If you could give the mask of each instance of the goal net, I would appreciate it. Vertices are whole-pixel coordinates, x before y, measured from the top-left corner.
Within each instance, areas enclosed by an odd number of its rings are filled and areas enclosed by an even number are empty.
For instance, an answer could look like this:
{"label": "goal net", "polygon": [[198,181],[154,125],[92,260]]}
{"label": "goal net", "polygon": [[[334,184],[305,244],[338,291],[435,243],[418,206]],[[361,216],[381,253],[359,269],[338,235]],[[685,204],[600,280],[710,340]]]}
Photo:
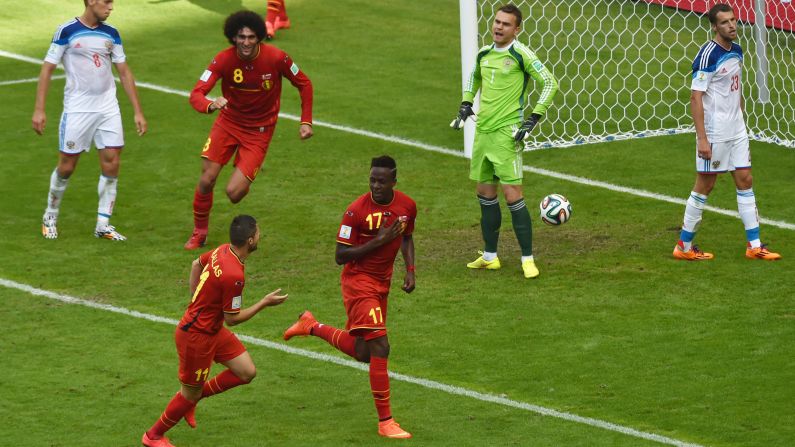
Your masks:
{"label": "goal net", "polygon": [[[526,146],[527,150],[689,132],[694,132],[689,108],[691,64],[700,47],[713,36],[705,12],[715,2],[710,0],[522,0],[513,2],[522,10],[524,21],[519,40],[529,45],[558,79],[560,88],[554,103]],[[724,0],[733,6],[740,22],[738,26],[738,42],[744,49],[744,96],[749,135],[753,139],[795,148],[795,50],[795,3],[787,0]],[[467,41],[478,47],[492,43],[490,31],[495,12],[508,1],[477,0],[461,0],[462,69],[468,76],[475,55],[468,55]],[[536,102],[539,89],[531,87],[530,106]],[[467,18],[467,10],[476,17]],[[767,20],[755,21],[757,16]]]}

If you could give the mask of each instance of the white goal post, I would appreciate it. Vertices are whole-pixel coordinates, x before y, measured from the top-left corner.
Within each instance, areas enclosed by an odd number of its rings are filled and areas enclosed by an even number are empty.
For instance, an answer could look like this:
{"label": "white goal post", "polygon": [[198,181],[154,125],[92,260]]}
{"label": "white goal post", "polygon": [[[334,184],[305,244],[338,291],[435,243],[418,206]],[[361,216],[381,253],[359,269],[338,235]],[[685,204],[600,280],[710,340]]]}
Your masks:
{"label": "white goal post", "polygon": [[[694,132],[689,109],[691,64],[700,47],[713,36],[704,9],[716,2],[701,0],[514,0],[525,18],[519,39],[532,49],[559,80],[560,88],[554,103],[525,146],[527,150],[681,133]],[[788,0],[721,0],[732,5],[740,20],[738,42],[744,49],[744,96],[749,135],[753,139],[795,148],[795,25],[795,3]],[[496,11],[509,0],[460,0],[462,68],[462,86],[472,70],[478,47],[491,43],[490,30]],[[465,154],[470,157],[475,130],[469,119],[465,131]],[[538,99],[538,89],[530,82],[530,107]]]}

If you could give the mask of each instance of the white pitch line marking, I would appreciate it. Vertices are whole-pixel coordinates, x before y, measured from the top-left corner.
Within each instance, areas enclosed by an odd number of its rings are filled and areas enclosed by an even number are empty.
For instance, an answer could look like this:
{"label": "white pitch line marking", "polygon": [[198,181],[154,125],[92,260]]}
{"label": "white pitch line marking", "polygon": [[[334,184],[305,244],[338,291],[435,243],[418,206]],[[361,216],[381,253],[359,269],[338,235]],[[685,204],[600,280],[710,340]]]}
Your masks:
{"label": "white pitch line marking", "polygon": [[[540,168],[525,165],[522,170],[535,174],[608,190],[671,203],[685,206],[686,200],[630,187],[626,187]],[[324,127],[340,131],[416,148],[428,151],[464,158],[463,152],[455,149],[438,146],[404,138],[321,121],[314,121],[314,125],[318,127]],[[157,91],[187,97],[191,96],[188,91],[179,90],[144,82],[136,81],[137,86]],[[759,216],[760,223],[789,230],[795,230],[795,224],[784,221],[770,219]],[[0,50],[0,56],[40,65],[43,61],[30,57]],[[739,212],[707,205],[704,209],[710,211],[739,219]],[[300,122],[300,116],[285,113],[279,113],[279,117]]]}
{"label": "white pitch line marking", "polygon": [[[388,372],[391,379],[417,385],[434,390],[527,411],[572,422],[578,423],[668,445],[679,447],[704,447],[698,444],[689,443],[660,435],[638,430],[601,420],[577,415],[506,398],[491,394],[483,393],[431,380],[393,372]],[[70,304],[74,304],[174,326],[178,324],[178,320],[155,315],[57,293],[37,288],[10,280],[0,278],[0,285],[20,291]],[[308,358],[365,371],[369,370],[365,364],[338,357],[297,348],[250,336],[238,334],[239,338],[248,343]]]}
{"label": "white pitch line marking", "polygon": [[[39,78],[37,76],[36,78],[32,78],[13,80],[4,81],[0,81],[0,86],[19,84],[26,83],[30,83],[37,82]],[[57,75],[52,77],[53,80],[58,79],[64,79],[66,75]]]}

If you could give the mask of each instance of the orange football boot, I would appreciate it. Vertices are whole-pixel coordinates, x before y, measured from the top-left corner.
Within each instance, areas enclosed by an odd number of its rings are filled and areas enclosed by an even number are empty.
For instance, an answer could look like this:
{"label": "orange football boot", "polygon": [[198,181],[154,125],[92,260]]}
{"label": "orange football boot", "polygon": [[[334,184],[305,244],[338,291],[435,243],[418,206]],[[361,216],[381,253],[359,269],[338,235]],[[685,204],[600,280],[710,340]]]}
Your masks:
{"label": "orange football boot", "polygon": [[780,254],[772,252],[768,250],[766,245],[764,244],[757,248],[752,248],[748,243],[745,255],[747,259],[753,259],[768,260],[772,261],[779,260],[782,258]]}
{"label": "orange football boot", "polygon": [[156,440],[150,439],[145,432],[142,438],[142,442],[143,446],[150,447],[176,447],[172,444],[171,444],[167,437],[164,436]]}
{"label": "orange football boot", "polygon": [[311,329],[318,324],[318,323],[310,311],[307,310],[300,314],[298,320],[285,331],[283,335],[284,340],[289,340],[295,336],[306,336],[311,335]]}
{"label": "orange football boot", "polygon": [[401,428],[399,424],[392,418],[388,419],[388,420],[379,422],[378,433],[381,436],[389,438],[398,439],[407,439],[412,437],[411,433],[408,432]]}
{"label": "orange football boot", "polygon": [[194,230],[191,236],[184,246],[185,250],[194,250],[204,246],[206,242],[207,232],[194,229]]}
{"label": "orange football boot", "polygon": [[674,258],[681,260],[696,261],[706,260],[710,260],[714,258],[714,254],[700,251],[697,246],[693,245],[689,251],[684,251],[678,243],[673,250],[673,254]]}

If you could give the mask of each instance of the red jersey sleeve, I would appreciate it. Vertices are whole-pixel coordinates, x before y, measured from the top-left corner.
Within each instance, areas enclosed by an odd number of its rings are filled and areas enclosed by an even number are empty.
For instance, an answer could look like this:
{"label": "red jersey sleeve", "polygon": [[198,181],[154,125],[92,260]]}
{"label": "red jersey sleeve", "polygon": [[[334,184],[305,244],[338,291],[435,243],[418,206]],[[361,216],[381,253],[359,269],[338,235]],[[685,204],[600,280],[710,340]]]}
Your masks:
{"label": "red jersey sleeve", "polygon": [[358,221],[355,210],[348,208],[343,216],[336,240],[339,243],[346,245],[357,245],[359,238],[359,229],[357,223]]}
{"label": "red jersey sleeve", "polygon": [[211,113],[209,108],[213,101],[209,100],[206,96],[214,87],[216,83],[221,77],[222,66],[223,62],[222,53],[219,53],[213,60],[202,74],[191,92],[189,100],[194,109],[201,113]]}
{"label": "red jersey sleeve", "polygon": [[222,304],[224,313],[239,313],[242,306],[242,294],[244,283],[244,278],[234,275],[230,275],[222,278],[223,288]]}
{"label": "red jersey sleeve", "polygon": [[214,250],[211,250],[204,253],[199,256],[199,261],[200,263],[202,268],[206,267],[210,261],[211,255]]}
{"label": "red jersey sleeve", "polygon": [[284,55],[279,68],[282,75],[288,79],[293,86],[298,89],[301,100],[301,124],[312,124],[313,88],[311,81],[298,67],[286,53]]}
{"label": "red jersey sleeve", "polygon": [[408,207],[409,211],[406,229],[404,230],[403,235],[408,236],[413,234],[417,212],[416,204],[413,200],[409,200]]}

